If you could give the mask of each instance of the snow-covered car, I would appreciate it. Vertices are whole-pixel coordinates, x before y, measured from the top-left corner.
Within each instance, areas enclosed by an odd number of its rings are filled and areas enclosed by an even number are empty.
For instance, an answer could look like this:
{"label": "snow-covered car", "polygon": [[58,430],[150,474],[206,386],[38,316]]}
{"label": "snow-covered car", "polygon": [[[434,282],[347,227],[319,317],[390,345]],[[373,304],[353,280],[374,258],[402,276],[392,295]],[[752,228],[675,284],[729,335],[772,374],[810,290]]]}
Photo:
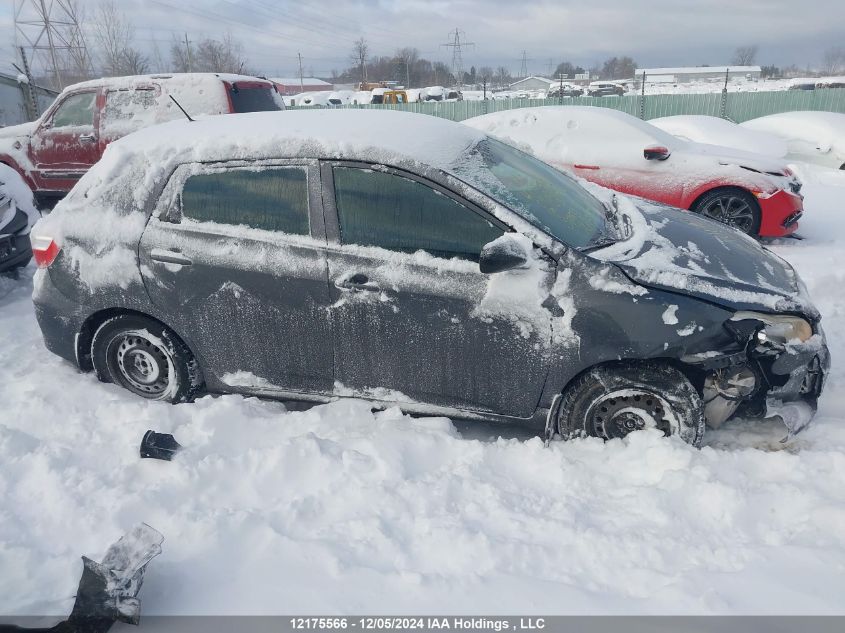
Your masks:
{"label": "snow-covered car", "polygon": [[653,428],[698,445],[706,422],[716,426],[738,411],[781,414],[792,434],[810,420],[829,362],[819,317],[793,267],[743,234],[703,218],[627,198],[576,180],[533,157],[469,127],[431,116],[375,110],[319,110],[243,115],[164,124],[117,141],[63,202],[32,229],[37,270],[32,299],[47,348],[56,354],[143,397],[179,403],[204,390],[319,401],[351,396],[417,413],[533,425],[547,435],[621,437],[636,429]]}
{"label": "snow-covered car", "polygon": [[613,82],[606,82],[596,81],[590,83],[588,87],[588,95],[593,97],[614,96],[619,96],[624,95],[626,91],[623,85]]}
{"label": "snow-covered car", "polygon": [[704,115],[677,115],[652,119],[647,122],[683,140],[712,145],[716,145],[764,155],[777,158],[784,158],[787,153],[787,144],[783,139],[770,133],[746,128],[726,119]]}
{"label": "snow-covered car", "polygon": [[613,109],[581,106],[547,106],[503,111],[468,119],[464,124],[530,150],[540,159],[600,185],[622,192],[698,213],[729,225],[751,235],[766,237],[782,237],[793,233],[803,212],[801,184],[783,160],[729,148],[684,141],[642,120]]}
{"label": "snow-covered car", "polygon": [[420,95],[420,99],[424,101],[442,101],[446,99],[447,91],[443,86],[432,86],[424,88]]}
{"label": "snow-covered car", "polygon": [[0,164],[0,273],[8,273],[26,265],[31,260],[31,251],[29,235],[31,226],[39,216],[34,204],[32,192],[18,173],[9,166]]}
{"label": "snow-covered car", "polygon": [[141,128],[190,115],[195,118],[199,116],[285,109],[284,102],[272,82],[256,77],[218,73],[175,73],[103,78],[67,86],[37,122],[5,128],[0,136],[0,162],[14,168],[26,182],[35,195],[39,208],[49,207],[67,193],[78,180],[99,158],[109,143]]}
{"label": "snow-covered car", "polygon": [[565,98],[578,97],[583,95],[584,93],[583,89],[575,85],[566,83],[562,87],[558,85],[550,90],[548,93],[547,98],[561,98],[561,96]]}
{"label": "snow-covered car", "polygon": [[831,112],[809,111],[797,111],[770,115],[747,121],[740,124],[743,129],[770,134],[785,140],[788,150],[786,157],[791,160],[809,162],[837,169],[845,169],[845,114]]}

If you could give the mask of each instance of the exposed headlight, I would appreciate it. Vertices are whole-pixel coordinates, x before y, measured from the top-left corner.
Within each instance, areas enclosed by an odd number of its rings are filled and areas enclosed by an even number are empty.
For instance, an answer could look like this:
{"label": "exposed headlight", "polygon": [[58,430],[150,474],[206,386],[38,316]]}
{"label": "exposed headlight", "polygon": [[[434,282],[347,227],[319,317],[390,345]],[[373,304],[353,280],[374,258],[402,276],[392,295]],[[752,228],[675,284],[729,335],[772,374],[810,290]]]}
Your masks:
{"label": "exposed headlight", "polygon": [[787,315],[775,315],[745,311],[741,311],[734,314],[730,321],[755,320],[762,322],[765,326],[758,333],[758,339],[762,342],[769,340],[783,344],[792,341],[806,342],[813,334],[812,325],[803,318]]}

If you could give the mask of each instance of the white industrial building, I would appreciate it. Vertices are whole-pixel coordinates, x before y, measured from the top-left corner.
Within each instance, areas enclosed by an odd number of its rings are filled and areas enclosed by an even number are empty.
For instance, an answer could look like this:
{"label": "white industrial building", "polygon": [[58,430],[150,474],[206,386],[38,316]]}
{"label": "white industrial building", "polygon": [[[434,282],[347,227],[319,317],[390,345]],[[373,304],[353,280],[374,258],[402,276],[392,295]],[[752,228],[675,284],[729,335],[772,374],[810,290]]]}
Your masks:
{"label": "white industrial building", "polygon": [[509,85],[508,89],[513,91],[528,90],[526,91],[539,90],[549,90],[550,86],[557,85],[556,81],[542,77],[536,76],[530,76],[519,80]]}
{"label": "white industrial building", "polygon": [[644,73],[648,83],[685,83],[695,81],[702,81],[724,79],[727,72],[728,80],[737,78],[759,80],[761,73],[761,66],[703,66],[697,67],[651,68],[639,68],[635,70],[635,78],[640,79]]}

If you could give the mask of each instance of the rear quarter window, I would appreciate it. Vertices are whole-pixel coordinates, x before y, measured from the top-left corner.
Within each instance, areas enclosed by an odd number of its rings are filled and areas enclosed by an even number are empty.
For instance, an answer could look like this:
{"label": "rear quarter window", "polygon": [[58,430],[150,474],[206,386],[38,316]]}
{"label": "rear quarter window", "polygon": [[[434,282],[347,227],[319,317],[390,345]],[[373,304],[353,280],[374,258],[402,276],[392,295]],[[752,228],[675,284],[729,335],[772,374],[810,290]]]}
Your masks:
{"label": "rear quarter window", "polygon": [[273,86],[269,85],[252,86],[248,87],[239,86],[236,82],[229,86],[229,95],[231,99],[234,113],[242,113],[266,111],[276,111],[284,109],[284,102]]}

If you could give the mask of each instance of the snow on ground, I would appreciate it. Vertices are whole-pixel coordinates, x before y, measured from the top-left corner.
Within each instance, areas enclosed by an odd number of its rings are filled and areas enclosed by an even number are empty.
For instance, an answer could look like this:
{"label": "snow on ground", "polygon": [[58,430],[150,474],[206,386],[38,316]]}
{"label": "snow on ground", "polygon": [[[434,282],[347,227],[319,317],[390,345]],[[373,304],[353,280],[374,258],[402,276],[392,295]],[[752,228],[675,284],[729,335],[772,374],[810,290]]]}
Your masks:
{"label": "snow on ground", "polygon": [[[144,614],[389,613],[845,613],[845,370],[845,272],[839,264],[845,241],[845,173],[798,167],[807,195],[802,241],[785,240],[771,246],[798,267],[823,314],[835,365],[813,425],[785,446],[783,427],[776,423],[733,422],[707,435],[701,451],[646,431],[606,443],[592,439],[555,443],[549,448],[519,429],[408,417],[394,409],[374,414],[363,401],[347,400],[304,410],[241,396],[208,397],[178,406],[145,401],[79,372],[44,349],[30,303],[32,268],[17,281],[0,280],[0,614],[67,613],[82,568],[80,554],[99,559],[109,544],[140,520],[165,534],[164,553],[150,564],[141,596]],[[146,429],[173,433],[186,448],[172,463],[138,459],[138,444]]]}

